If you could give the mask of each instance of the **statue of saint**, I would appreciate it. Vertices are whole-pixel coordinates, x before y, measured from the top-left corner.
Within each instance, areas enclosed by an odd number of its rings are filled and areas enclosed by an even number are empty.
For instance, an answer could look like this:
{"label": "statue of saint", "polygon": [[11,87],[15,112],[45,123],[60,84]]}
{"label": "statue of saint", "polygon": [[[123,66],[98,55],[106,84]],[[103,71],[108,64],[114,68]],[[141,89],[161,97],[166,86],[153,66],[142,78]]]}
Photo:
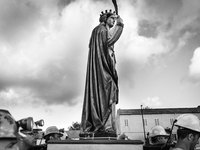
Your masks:
{"label": "statue of saint", "polygon": [[114,50],[114,43],[118,40],[122,33],[124,24],[122,19],[111,10],[106,10],[105,12],[101,12],[99,20],[100,24],[93,29],[89,44],[89,50],[87,68],[85,88],[83,109],[82,112],[81,129],[81,133],[90,133],[105,132],[116,133],[115,118],[115,106],[118,102],[118,76],[115,67],[116,62]]}

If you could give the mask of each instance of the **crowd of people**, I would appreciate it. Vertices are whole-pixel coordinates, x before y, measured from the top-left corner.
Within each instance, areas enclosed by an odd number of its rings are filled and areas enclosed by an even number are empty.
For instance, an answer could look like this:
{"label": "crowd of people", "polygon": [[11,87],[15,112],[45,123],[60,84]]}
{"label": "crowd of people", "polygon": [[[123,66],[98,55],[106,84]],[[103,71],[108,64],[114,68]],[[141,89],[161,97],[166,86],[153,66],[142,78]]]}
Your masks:
{"label": "crowd of people", "polygon": [[[170,144],[171,146],[170,150],[195,150],[196,145],[199,144],[200,130],[200,122],[199,118],[195,115],[191,114],[183,114],[178,117],[174,122],[174,124],[177,128],[176,136],[179,138],[171,140],[171,133],[169,133],[173,131],[168,131],[168,132],[161,126],[156,126],[152,127],[148,134],[148,143],[151,145],[158,145],[162,146],[161,150],[165,145]],[[44,149],[42,150],[45,150],[45,146],[48,142],[50,140],[60,140],[63,135],[58,129],[56,126],[50,126],[45,130],[43,138],[45,139]],[[26,138],[26,139],[22,145],[28,147],[29,144],[29,148],[35,144],[35,141],[33,137],[38,138],[34,135],[38,135],[31,132],[27,132],[23,131],[21,132],[25,134],[30,138]],[[118,140],[132,140],[124,133],[120,135],[119,135],[117,139]],[[66,137],[67,140],[70,137]]]}
{"label": "crowd of people", "polygon": [[[36,149],[36,148],[41,150],[45,150],[47,149],[47,145],[50,140],[61,140],[61,136],[62,138],[64,135],[63,133],[59,131],[59,129],[55,126],[51,126],[47,128],[42,135],[42,137],[40,133],[39,135],[39,132],[29,131],[28,132],[22,131],[22,133],[26,135],[27,138],[25,138],[29,140],[28,141],[23,139],[20,142],[20,146],[23,147],[23,150],[32,150]],[[68,136],[66,136],[65,135],[64,140],[71,139]],[[44,142],[41,141],[45,140],[44,141]]]}
{"label": "crowd of people", "polygon": [[[4,110],[0,110],[1,131],[0,138],[1,142],[0,143],[0,148],[4,147],[6,148],[10,147],[10,150],[33,150],[37,147],[40,147],[40,150],[46,150],[48,142],[51,140],[60,140],[63,135],[56,126],[51,126],[46,129],[44,133],[41,138],[39,133],[41,129],[37,128],[30,130],[25,130],[18,126],[12,116],[9,112]],[[177,134],[177,139],[174,141],[170,141],[171,134],[173,127],[172,125],[172,130],[167,132],[162,126],[158,126],[152,127],[148,134],[148,144],[153,145],[164,145],[160,148],[164,150],[164,146],[168,144],[172,144],[173,146],[167,150],[195,150],[197,144],[199,144],[200,130],[200,120],[196,115],[192,114],[182,114],[175,120],[173,125],[175,126],[177,127],[176,136]],[[132,140],[124,133],[118,136],[117,140]],[[42,144],[37,142],[38,139],[45,140]],[[70,139],[67,135],[64,140]]]}
{"label": "crowd of people", "polygon": [[[171,130],[168,134],[165,129],[161,126],[155,126],[151,128],[147,135],[147,144],[154,146],[158,146],[160,145],[161,150],[195,150],[197,145],[198,143],[199,145],[200,129],[200,121],[198,117],[196,115],[192,114],[182,114],[175,120]],[[174,126],[178,127],[177,128],[176,133],[177,139],[172,138],[172,131]]]}

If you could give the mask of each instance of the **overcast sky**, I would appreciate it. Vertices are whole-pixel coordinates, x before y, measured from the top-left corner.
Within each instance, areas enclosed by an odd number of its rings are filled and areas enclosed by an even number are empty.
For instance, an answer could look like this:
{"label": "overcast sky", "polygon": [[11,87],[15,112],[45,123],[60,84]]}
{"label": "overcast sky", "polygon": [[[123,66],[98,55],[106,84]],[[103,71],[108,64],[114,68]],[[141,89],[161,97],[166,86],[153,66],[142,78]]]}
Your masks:
{"label": "overcast sky", "polygon": [[[113,5],[110,0],[4,0],[0,0],[0,95],[1,109],[6,109],[10,111],[16,120],[31,116],[36,121],[40,119],[44,119],[45,123],[44,129],[51,125],[55,125],[59,128],[63,128],[67,129],[72,123],[81,120],[85,81],[89,39],[93,28],[98,25],[99,14],[106,9],[114,9]],[[200,98],[200,0],[117,0],[119,9],[119,13],[125,24],[123,33],[119,40],[115,45],[115,50],[117,62],[117,69],[119,77],[119,103],[116,109],[139,109],[141,105],[153,108],[184,107],[198,107]]]}

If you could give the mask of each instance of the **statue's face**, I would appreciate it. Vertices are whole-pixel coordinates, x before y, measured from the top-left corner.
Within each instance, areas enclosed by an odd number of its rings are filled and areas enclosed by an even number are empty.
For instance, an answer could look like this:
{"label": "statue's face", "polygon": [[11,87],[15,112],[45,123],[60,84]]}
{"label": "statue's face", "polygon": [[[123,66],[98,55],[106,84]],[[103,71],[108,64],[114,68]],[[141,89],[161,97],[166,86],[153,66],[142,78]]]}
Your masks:
{"label": "statue's face", "polygon": [[112,28],[114,26],[116,18],[115,15],[111,15],[107,20],[106,22],[109,27]]}

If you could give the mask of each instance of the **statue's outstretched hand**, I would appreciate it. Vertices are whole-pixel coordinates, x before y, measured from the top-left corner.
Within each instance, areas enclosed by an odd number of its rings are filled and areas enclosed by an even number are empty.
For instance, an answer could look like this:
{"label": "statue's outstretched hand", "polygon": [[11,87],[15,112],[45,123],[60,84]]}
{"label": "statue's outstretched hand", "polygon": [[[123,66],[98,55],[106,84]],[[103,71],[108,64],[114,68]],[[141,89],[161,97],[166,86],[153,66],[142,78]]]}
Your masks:
{"label": "statue's outstretched hand", "polygon": [[116,21],[122,23],[123,23],[123,22],[122,18],[118,15]]}

